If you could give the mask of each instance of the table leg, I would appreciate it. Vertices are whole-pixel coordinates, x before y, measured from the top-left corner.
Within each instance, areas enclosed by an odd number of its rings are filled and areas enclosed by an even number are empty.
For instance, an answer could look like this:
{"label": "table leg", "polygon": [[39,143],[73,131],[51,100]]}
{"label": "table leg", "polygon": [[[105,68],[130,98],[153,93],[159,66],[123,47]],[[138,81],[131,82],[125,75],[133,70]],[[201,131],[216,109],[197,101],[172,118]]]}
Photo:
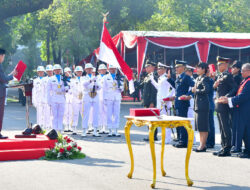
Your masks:
{"label": "table leg", "polygon": [[130,129],[133,123],[131,121],[127,121],[125,127],[125,136],[129,151],[131,163],[131,167],[130,171],[127,176],[128,178],[132,178],[133,173],[134,169],[134,161],[132,149],[130,137]]}
{"label": "table leg", "polygon": [[156,127],[154,125],[150,125],[149,128],[149,139],[151,154],[153,166],[153,183],[151,184],[151,188],[155,188],[156,178],[156,162],[155,149],[154,138],[154,134]]}
{"label": "table leg", "polygon": [[185,174],[188,186],[192,186],[193,184],[192,180],[189,177],[189,161],[192,149],[194,137],[194,132],[190,123],[189,124],[185,124],[184,126],[187,131],[188,135],[188,144],[186,157],[185,166]]}
{"label": "table leg", "polygon": [[162,142],[161,157],[161,168],[162,176],[166,176],[166,172],[164,170],[164,154],[165,142],[166,128],[164,127],[162,127]]}

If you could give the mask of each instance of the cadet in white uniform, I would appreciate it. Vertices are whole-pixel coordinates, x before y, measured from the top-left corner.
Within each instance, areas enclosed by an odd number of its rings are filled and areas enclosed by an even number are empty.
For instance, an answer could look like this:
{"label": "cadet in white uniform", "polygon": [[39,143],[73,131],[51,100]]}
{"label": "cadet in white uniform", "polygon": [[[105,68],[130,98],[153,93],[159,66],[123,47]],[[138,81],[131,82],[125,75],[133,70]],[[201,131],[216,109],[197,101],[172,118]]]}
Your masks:
{"label": "cadet in white uniform", "polygon": [[48,65],[47,64],[46,69],[47,76],[42,79],[42,93],[43,99],[42,97],[43,107],[43,113],[44,117],[43,126],[45,129],[52,129],[52,113],[51,108],[48,104],[48,92],[48,82],[51,76],[53,76],[53,67],[52,65]]}
{"label": "cadet in white uniform", "polygon": [[99,108],[98,103],[99,105],[99,84],[96,78],[96,76],[92,76],[92,70],[93,68],[92,64],[88,63],[85,66],[86,76],[83,77],[83,119],[82,124],[83,130],[82,137],[85,137],[88,126],[89,115],[91,107],[93,107],[93,111],[95,118],[94,116],[93,122],[93,126],[94,130],[93,135],[95,137],[100,137],[100,136],[97,131],[98,125],[99,113]]}
{"label": "cadet in white uniform", "polygon": [[44,74],[45,70],[43,66],[38,66],[37,71],[38,77],[33,81],[32,98],[32,102],[35,108],[36,108],[37,114],[37,124],[40,124],[38,125],[43,126],[43,121],[44,117],[43,110],[43,102],[42,85],[42,81]]}
{"label": "cadet in white uniform", "polygon": [[[89,135],[92,131],[93,133],[93,107],[91,107],[89,115],[88,128],[88,133]],[[97,68],[93,67],[92,72],[92,76],[96,76],[96,69]]]}
{"label": "cadet in white uniform", "polygon": [[75,71],[76,77],[71,80],[70,84],[70,88],[72,95],[72,103],[73,111],[72,109],[73,117],[72,124],[74,132],[75,132],[77,127],[79,118],[79,113],[82,119],[83,115],[83,103],[82,105],[83,97],[83,80],[82,73],[83,75],[83,70],[82,66],[77,66],[75,69]]}
{"label": "cadet in white uniform", "polygon": [[63,128],[63,120],[65,105],[65,93],[68,89],[68,87],[65,87],[64,83],[62,80],[62,75],[61,77],[62,70],[61,66],[59,64],[55,64],[53,68],[54,73],[55,75],[51,77],[50,78],[48,84],[48,103],[51,107],[53,119],[52,120],[52,125],[53,129],[57,130],[58,132],[62,132]]}
{"label": "cadet in white uniform", "polygon": [[[72,103],[72,98],[71,87],[65,94],[65,107],[63,120],[64,128],[64,132],[73,132],[72,125],[73,116]],[[72,76],[71,69],[69,67],[65,67],[64,70],[64,74],[66,78],[67,76],[67,81],[70,82],[71,82],[71,74]],[[77,133],[72,133],[75,134]]]}
{"label": "cadet in white uniform", "polygon": [[107,134],[107,101],[104,101],[104,97],[107,89],[104,88],[105,78],[107,77],[105,77],[107,70],[107,68],[105,64],[101,64],[98,69],[99,75],[97,76],[97,80],[98,80],[100,85],[99,98],[99,123],[100,133],[103,134]]}
{"label": "cadet in white uniform", "polygon": [[[173,102],[169,101],[164,102],[163,99],[174,96],[175,92],[174,88],[173,88],[167,80],[166,72],[167,68],[167,66],[159,62],[158,65],[158,69],[157,71],[159,76],[158,81],[158,82],[155,81],[153,75],[150,77],[151,81],[151,82],[157,90],[157,108],[161,110],[161,114],[165,114],[170,115],[172,104],[172,103]],[[170,128],[166,128],[166,132],[165,143],[168,144],[171,142],[171,130]]]}
{"label": "cadet in white uniform", "polygon": [[121,93],[122,92],[124,87],[123,80],[121,79],[117,80],[116,75],[116,67],[112,65],[109,65],[109,72],[110,73],[105,76],[105,81],[103,87],[105,89],[104,96],[104,102],[107,102],[107,124],[109,131],[108,137],[115,136],[119,137],[120,136],[121,136],[118,132],[120,116]]}

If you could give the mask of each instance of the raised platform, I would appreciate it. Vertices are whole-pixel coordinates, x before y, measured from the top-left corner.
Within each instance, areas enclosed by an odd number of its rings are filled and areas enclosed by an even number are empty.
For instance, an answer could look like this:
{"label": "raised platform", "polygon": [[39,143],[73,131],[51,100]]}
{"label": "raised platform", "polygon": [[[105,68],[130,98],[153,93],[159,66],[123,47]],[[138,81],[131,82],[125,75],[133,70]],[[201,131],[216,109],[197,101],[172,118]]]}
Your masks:
{"label": "raised platform", "polygon": [[1,140],[0,141],[0,161],[19,160],[39,159],[40,158],[44,156],[45,156],[45,151],[55,146],[56,140],[49,140],[48,136],[42,135],[37,135],[37,137],[35,138],[12,138]]}

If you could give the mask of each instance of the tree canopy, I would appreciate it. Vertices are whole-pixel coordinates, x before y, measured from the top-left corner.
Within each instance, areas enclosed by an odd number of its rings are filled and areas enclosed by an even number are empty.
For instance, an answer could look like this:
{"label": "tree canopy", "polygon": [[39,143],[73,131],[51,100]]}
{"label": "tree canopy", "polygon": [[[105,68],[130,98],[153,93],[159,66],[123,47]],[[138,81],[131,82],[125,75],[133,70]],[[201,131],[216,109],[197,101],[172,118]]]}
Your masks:
{"label": "tree canopy", "polygon": [[230,32],[250,32],[250,0],[244,0],[177,0],[99,0],[4,0],[0,0],[0,46],[5,47],[12,55],[17,49],[18,45],[26,48],[25,51],[25,56],[29,57],[28,62],[33,65],[41,64],[41,60],[45,63],[72,64],[76,64],[83,58],[87,56],[99,45],[102,26],[102,13],[109,11],[108,20],[109,24],[107,26],[112,36],[123,30],[146,30],[169,31]]}

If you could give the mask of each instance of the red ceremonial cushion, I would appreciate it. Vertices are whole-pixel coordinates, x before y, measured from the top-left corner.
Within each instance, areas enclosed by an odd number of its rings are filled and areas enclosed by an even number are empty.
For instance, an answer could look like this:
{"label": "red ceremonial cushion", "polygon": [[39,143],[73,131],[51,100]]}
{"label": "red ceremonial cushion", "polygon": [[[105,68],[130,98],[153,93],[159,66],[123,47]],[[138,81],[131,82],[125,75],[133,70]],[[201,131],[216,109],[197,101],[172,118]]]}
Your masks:
{"label": "red ceremonial cushion", "polygon": [[154,108],[130,108],[130,116],[155,116],[154,111],[157,115],[158,117],[160,114],[160,109]]}

